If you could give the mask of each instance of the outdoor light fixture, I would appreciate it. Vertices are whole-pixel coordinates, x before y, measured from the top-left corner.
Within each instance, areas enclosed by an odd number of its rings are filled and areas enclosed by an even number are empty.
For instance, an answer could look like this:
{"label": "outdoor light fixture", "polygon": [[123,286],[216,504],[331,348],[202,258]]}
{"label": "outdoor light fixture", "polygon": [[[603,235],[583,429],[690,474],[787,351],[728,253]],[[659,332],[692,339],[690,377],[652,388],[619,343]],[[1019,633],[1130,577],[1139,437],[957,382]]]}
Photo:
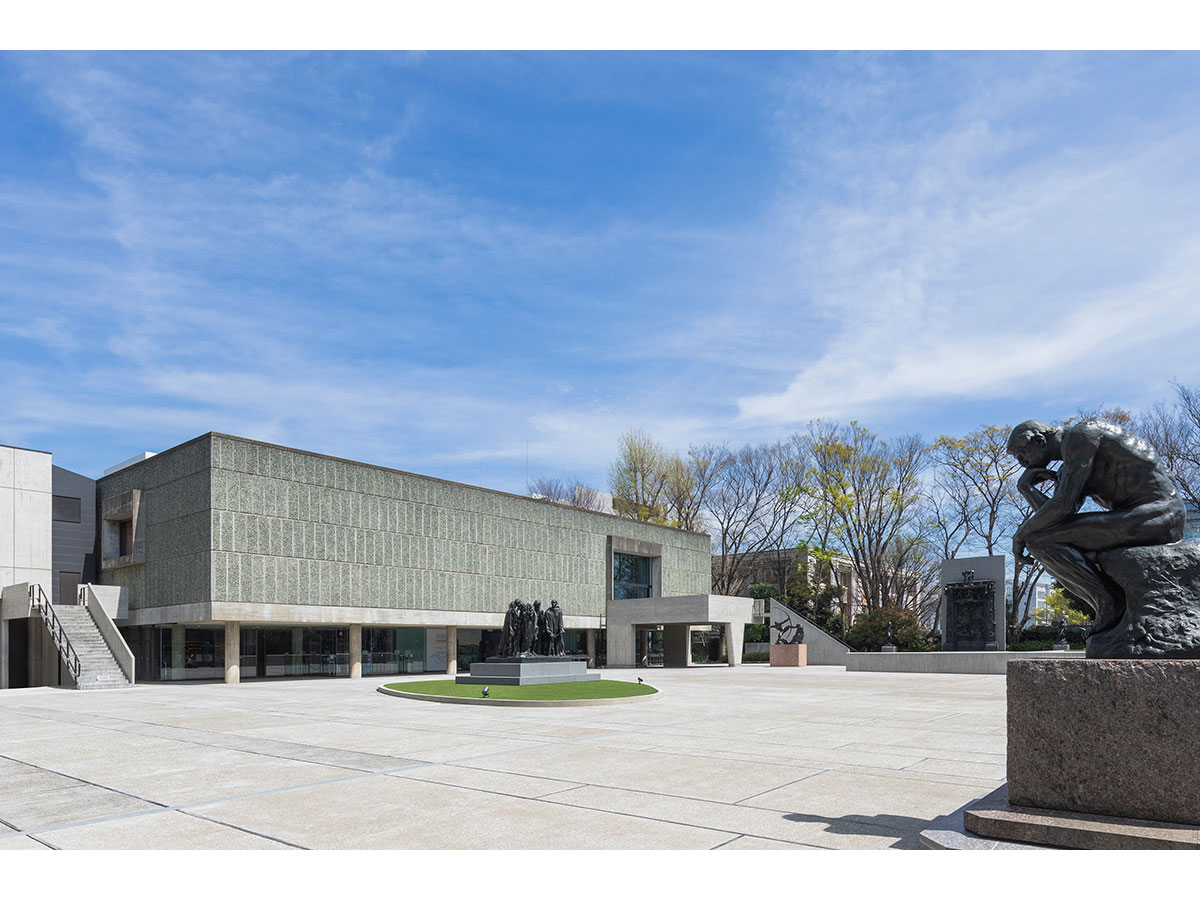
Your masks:
{"label": "outdoor light fixture", "polygon": [[489,697],[489,687],[485,685],[482,689],[482,697],[486,699]]}
{"label": "outdoor light fixture", "polygon": [[643,683],[643,678],[639,676],[637,679],[637,681],[639,685]]}

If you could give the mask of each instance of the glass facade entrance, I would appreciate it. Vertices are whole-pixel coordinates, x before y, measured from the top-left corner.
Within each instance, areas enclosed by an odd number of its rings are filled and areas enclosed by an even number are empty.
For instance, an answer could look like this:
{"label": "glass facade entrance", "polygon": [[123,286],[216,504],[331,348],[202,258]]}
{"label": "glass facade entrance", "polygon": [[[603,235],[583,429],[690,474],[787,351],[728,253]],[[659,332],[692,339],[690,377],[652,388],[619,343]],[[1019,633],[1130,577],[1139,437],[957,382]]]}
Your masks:
{"label": "glass facade entrance", "polygon": [[349,627],[252,627],[242,626],[241,631],[241,646],[240,663],[242,679],[262,677],[295,676],[349,676]]}
{"label": "glass facade entrance", "polygon": [[416,674],[425,672],[426,656],[426,629],[413,627],[399,627],[373,628],[363,627],[363,675]]}

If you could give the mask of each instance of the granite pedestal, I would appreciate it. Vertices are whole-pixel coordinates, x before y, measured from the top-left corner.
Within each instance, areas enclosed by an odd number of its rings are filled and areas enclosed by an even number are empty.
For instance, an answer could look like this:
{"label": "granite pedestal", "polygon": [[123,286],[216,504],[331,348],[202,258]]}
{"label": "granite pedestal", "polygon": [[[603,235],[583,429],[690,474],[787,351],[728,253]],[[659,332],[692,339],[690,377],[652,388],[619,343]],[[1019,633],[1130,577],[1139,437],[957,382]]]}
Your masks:
{"label": "granite pedestal", "polygon": [[1195,825],[1200,824],[1200,781],[1195,766],[1200,743],[1200,660],[1073,659],[1013,661],[1008,666],[1008,800],[1014,805]]}
{"label": "granite pedestal", "polygon": [[459,684],[522,685],[591,681],[600,679],[600,673],[587,670],[587,656],[569,657],[489,657],[486,662],[471,664],[469,674],[459,674],[454,681]]}
{"label": "granite pedestal", "polygon": [[771,644],[769,651],[769,661],[771,666],[790,667],[801,667],[807,665],[807,644]]}
{"label": "granite pedestal", "polygon": [[961,809],[961,840],[953,837],[953,828],[931,829],[922,835],[922,846],[965,848],[976,838],[992,839],[1000,846],[1018,842],[1079,849],[1200,849],[1200,782],[1194,765],[1200,741],[1200,661],[1164,659],[1012,660],[1007,675],[1007,785]]}

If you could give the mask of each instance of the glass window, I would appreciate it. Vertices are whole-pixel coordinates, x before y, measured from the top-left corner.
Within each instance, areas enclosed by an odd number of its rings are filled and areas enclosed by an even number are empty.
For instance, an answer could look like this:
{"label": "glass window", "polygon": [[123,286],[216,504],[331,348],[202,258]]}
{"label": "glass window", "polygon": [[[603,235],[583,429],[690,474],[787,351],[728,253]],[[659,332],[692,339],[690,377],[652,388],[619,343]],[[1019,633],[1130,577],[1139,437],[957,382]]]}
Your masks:
{"label": "glass window", "polygon": [[613,564],[614,599],[646,598],[651,596],[651,562],[650,558],[614,552]]}
{"label": "glass window", "polygon": [[426,629],[413,627],[381,628],[363,627],[363,675],[414,674],[425,672]]}
{"label": "glass window", "polygon": [[52,500],[52,521],[71,523],[81,523],[81,498],[53,495]]}

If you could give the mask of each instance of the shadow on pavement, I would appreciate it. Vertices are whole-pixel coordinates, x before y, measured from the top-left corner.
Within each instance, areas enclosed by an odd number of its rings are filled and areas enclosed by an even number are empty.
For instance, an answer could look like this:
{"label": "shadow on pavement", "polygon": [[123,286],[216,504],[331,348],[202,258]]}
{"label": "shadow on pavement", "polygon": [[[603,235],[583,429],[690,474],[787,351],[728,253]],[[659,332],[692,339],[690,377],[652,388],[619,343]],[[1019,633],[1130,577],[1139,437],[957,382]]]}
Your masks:
{"label": "shadow on pavement", "polygon": [[835,834],[872,834],[898,837],[898,841],[890,846],[895,849],[919,849],[919,833],[930,826],[930,820],[898,815],[878,814],[870,816],[856,815],[837,817],[829,817],[800,813],[789,813],[782,817],[788,821],[803,823],[823,823],[827,825],[827,832]]}

